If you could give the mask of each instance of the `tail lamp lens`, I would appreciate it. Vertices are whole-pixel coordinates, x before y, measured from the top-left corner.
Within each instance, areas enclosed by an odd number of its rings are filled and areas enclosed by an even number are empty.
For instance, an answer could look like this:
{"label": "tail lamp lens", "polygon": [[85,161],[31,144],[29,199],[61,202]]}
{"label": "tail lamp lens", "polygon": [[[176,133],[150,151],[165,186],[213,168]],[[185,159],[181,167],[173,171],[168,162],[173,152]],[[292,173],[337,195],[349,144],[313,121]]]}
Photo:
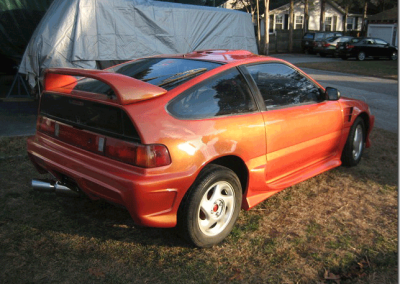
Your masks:
{"label": "tail lamp lens", "polygon": [[114,159],[137,166],[147,168],[159,167],[169,165],[171,161],[168,150],[164,145],[144,145],[132,143],[111,138],[107,138],[106,141],[105,152],[105,156]]}
{"label": "tail lamp lens", "polygon": [[345,47],[350,48],[354,48],[354,45],[348,45]]}
{"label": "tail lamp lens", "polygon": [[39,115],[37,125],[37,129],[42,132],[65,142],[83,149],[99,154],[104,154],[106,157],[126,163],[145,168],[151,168],[169,165],[171,161],[168,149],[164,145],[156,144],[145,145],[133,143],[109,137],[105,137],[92,132],[76,129],[71,126],[59,123],[45,117]]}

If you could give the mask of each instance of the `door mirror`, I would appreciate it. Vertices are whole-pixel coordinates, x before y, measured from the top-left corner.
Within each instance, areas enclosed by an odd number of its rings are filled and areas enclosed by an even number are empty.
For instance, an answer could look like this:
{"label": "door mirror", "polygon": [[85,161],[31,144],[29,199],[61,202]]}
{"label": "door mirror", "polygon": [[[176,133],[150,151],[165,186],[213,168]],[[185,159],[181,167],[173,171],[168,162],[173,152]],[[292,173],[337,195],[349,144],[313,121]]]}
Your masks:
{"label": "door mirror", "polygon": [[335,88],[330,87],[326,87],[325,91],[325,95],[326,99],[332,101],[340,99],[341,96],[339,91]]}

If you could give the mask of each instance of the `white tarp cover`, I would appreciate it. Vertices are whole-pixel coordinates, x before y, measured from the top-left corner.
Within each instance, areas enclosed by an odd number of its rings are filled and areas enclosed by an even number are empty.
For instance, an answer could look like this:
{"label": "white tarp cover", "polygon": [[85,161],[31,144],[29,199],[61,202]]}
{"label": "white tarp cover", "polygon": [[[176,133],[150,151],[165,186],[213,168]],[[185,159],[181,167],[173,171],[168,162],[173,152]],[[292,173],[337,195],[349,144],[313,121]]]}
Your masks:
{"label": "white tarp cover", "polygon": [[35,31],[25,51],[20,67],[19,72],[28,75],[31,86],[35,85],[36,79],[40,77],[43,69],[53,67],[68,67],[96,69],[96,61],[127,60],[160,54],[169,54],[184,53],[204,49],[244,49],[258,54],[253,26],[250,14],[231,10],[224,9],[146,0],[55,0],[50,7]]}

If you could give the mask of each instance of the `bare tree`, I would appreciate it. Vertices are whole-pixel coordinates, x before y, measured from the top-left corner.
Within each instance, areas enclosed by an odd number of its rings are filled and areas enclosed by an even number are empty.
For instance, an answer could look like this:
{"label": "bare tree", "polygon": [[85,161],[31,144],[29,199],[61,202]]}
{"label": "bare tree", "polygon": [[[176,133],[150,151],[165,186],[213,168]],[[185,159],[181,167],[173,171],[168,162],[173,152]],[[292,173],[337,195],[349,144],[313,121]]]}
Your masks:
{"label": "bare tree", "polygon": [[368,1],[369,0],[365,0],[364,3],[363,15],[362,20],[361,33],[363,36],[366,31],[366,25],[365,25],[367,13]]}
{"label": "bare tree", "polygon": [[320,6],[321,4],[320,11],[320,31],[325,31],[325,7],[326,1],[324,0],[320,0]]}
{"label": "bare tree", "polygon": [[264,39],[264,53],[265,55],[269,55],[269,0],[264,0],[264,18],[265,22],[264,29],[265,34]]}
{"label": "bare tree", "polygon": [[345,13],[343,23],[343,31],[344,33],[347,32],[347,22],[349,9],[350,3],[350,1],[348,0],[344,2],[345,9]]}
{"label": "bare tree", "polygon": [[294,14],[294,0],[290,0],[289,17],[289,52],[292,52],[293,50],[293,38]]}
{"label": "bare tree", "polygon": [[303,21],[304,21],[303,27],[303,31],[305,34],[308,30],[309,13],[309,5],[308,0],[305,0],[304,13],[304,17]]}
{"label": "bare tree", "polygon": [[261,34],[260,23],[259,6],[259,2],[260,1],[256,0],[257,17],[257,44],[259,51],[261,48]]}

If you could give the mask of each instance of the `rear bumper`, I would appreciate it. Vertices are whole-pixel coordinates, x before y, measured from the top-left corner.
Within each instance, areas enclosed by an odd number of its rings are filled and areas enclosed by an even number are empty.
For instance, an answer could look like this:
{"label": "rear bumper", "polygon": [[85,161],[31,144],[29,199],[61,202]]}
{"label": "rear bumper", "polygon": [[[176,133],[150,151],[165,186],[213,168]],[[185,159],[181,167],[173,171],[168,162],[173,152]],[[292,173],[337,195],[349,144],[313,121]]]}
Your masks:
{"label": "rear bumper", "polygon": [[49,172],[59,179],[66,177],[76,183],[78,187],[92,199],[101,199],[121,205],[127,209],[135,222],[140,225],[155,227],[176,227],[176,219],[179,204],[184,194],[190,186],[191,179],[186,176],[179,177],[175,174],[158,174],[154,172],[115,161],[102,156],[85,151],[37,132],[35,136],[29,138],[27,142],[28,154],[35,166],[42,172]]}

